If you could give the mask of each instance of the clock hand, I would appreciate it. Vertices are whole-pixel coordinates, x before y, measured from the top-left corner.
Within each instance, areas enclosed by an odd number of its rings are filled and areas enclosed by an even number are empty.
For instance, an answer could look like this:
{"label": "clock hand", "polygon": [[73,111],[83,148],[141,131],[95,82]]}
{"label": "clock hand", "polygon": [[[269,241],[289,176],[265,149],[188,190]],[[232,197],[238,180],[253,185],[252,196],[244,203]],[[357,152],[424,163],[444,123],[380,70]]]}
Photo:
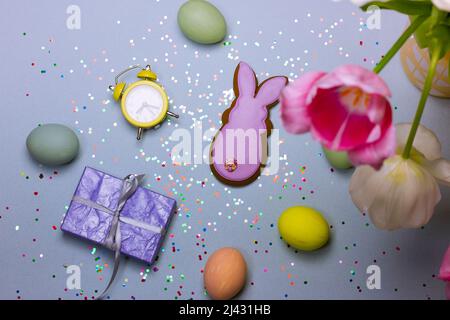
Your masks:
{"label": "clock hand", "polygon": [[137,113],[141,114],[144,109],[146,109],[150,111],[152,115],[153,114],[155,113],[153,111],[152,113],[149,109],[159,110],[160,108],[157,106],[149,104],[146,102],[145,101],[137,111]]}
{"label": "clock hand", "polygon": [[158,110],[161,108],[155,105],[146,105],[149,107],[153,109]]}

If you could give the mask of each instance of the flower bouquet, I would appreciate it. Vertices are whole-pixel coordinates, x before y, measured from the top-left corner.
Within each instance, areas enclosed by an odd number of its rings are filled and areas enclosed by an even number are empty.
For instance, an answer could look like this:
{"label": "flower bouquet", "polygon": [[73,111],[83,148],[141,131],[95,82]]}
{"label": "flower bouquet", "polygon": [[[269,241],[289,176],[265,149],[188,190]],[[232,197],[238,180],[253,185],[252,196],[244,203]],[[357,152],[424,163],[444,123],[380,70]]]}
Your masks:
{"label": "flower bouquet", "polygon": [[[436,135],[429,129],[420,124],[427,100],[430,94],[439,61],[450,54],[450,0],[406,0],[370,1],[352,0],[364,10],[377,6],[382,9],[394,10],[402,14],[409,15],[411,23],[375,67],[371,71],[356,65],[346,65],[338,67],[329,73],[318,71],[306,73],[283,90],[281,101],[281,115],[283,124],[287,131],[296,134],[308,132],[323,145],[325,154],[330,161],[336,161],[336,168],[347,168],[351,163],[356,167],[350,182],[349,191],[353,202],[361,212],[367,212],[375,226],[382,229],[391,230],[403,228],[418,228],[428,223],[441,196],[438,183],[450,186],[450,161],[442,158],[441,145]],[[392,124],[392,110],[389,100],[391,92],[379,74],[392,58],[413,35],[419,47],[428,51],[429,59],[428,69],[422,86],[422,92],[412,123]],[[446,282],[446,296],[450,300],[450,246],[440,267],[439,278]],[[447,75],[450,80],[450,67]]]}
{"label": "flower bouquet", "polygon": [[[420,124],[436,73],[438,63],[450,55],[450,0],[410,0],[368,1],[352,0],[364,10],[376,6],[382,9],[394,10],[410,17],[410,24],[372,71],[356,65],[346,65],[338,67],[331,72],[313,71],[303,75],[284,89],[281,100],[281,116],[284,127],[288,132],[296,134],[308,132],[323,145],[326,157],[332,162],[336,161],[336,168],[348,168],[352,163],[356,168],[350,181],[349,189],[352,200],[361,212],[367,212],[375,226],[382,229],[418,228],[428,223],[441,196],[438,184],[450,186],[450,162],[442,157],[440,141],[433,132]],[[428,69],[421,85],[422,93],[412,123],[393,124],[391,107],[389,100],[391,93],[383,79],[378,75],[394,56],[413,35],[421,50],[427,50],[429,57]],[[450,246],[442,263],[438,278],[447,282],[446,295],[450,300]],[[446,76],[450,80],[449,68]]]}
{"label": "flower bouquet", "polygon": [[[349,190],[352,200],[361,212],[367,212],[375,226],[382,229],[417,228],[426,224],[433,214],[434,208],[441,198],[440,190],[438,184],[450,185],[450,161],[442,158],[441,145],[436,135],[429,129],[420,124],[436,72],[437,63],[450,51],[450,0],[414,0],[360,1],[354,0],[364,11],[374,5],[382,9],[393,10],[409,16],[411,23],[390,49],[376,65],[372,71],[356,65],[348,65],[340,66],[330,72],[315,71],[306,73],[283,90],[281,101],[281,114],[283,125],[288,132],[298,134],[309,132],[322,144],[327,153],[344,153],[356,168],[350,182]],[[379,74],[413,34],[420,48],[428,50],[430,61],[421,96],[412,123],[405,123],[394,125],[390,100],[391,92]]]}
{"label": "flower bouquet", "polygon": [[[339,167],[348,167],[345,163],[351,162],[356,168],[350,181],[349,189],[352,200],[361,212],[367,212],[375,226],[382,229],[391,230],[403,228],[418,228],[428,223],[441,196],[438,184],[450,186],[450,162],[442,157],[440,142],[436,135],[429,129],[420,124],[433,83],[439,61],[450,54],[450,0],[416,0],[360,1],[354,0],[364,11],[375,5],[382,9],[394,10],[402,14],[409,15],[411,23],[372,71],[356,65],[346,65],[338,67],[330,72],[314,71],[305,74],[284,89],[281,100],[281,116],[283,124],[288,132],[298,134],[308,132],[323,145],[327,159],[340,159]],[[414,34],[418,47],[429,52],[429,66],[422,86],[422,93],[412,123],[402,123],[394,125],[392,119],[392,110],[389,100],[391,93],[383,79],[378,75],[394,56]],[[439,276],[442,280],[447,281],[446,295],[450,300],[450,246],[443,261]],[[450,67],[447,76],[450,78]]]}

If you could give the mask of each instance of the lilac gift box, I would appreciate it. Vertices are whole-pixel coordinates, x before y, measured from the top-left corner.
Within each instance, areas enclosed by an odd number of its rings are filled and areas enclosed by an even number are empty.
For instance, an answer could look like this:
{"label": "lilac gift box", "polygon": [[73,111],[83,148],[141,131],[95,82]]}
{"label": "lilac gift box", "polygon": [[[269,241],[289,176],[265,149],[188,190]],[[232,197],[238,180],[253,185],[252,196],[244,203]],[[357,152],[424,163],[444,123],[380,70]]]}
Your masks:
{"label": "lilac gift box", "polygon": [[[163,240],[165,231],[176,209],[176,204],[175,200],[139,186],[133,194],[127,200],[120,213],[121,220],[119,224],[121,236],[121,253],[152,263],[158,253]],[[92,168],[86,167],[82,175],[61,227],[62,230],[93,241],[99,244],[104,245],[112,225],[113,215],[105,210],[100,210],[99,207],[105,207],[112,211],[116,210],[121,193],[123,180]],[[75,201],[76,197],[95,203],[97,208]],[[136,222],[150,226],[150,230],[138,227],[135,223],[127,223],[126,221]]]}

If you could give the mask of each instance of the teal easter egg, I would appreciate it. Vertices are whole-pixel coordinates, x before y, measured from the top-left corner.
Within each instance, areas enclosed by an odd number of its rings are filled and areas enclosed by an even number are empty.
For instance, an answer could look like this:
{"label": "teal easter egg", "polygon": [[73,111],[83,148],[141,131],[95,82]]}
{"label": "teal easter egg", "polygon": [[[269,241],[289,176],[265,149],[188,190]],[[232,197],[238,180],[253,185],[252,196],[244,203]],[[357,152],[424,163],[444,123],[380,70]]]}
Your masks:
{"label": "teal easter egg", "polygon": [[324,153],[330,165],[337,169],[348,169],[352,167],[353,166],[349,159],[348,154],[347,152],[335,151],[330,150],[323,146],[322,145]]}
{"label": "teal easter egg", "polygon": [[211,44],[219,42],[226,36],[227,28],[225,19],[221,12],[212,4],[203,0],[189,0],[181,6],[178,12],[178,25],[186,37],[195,42],[202,44]]}
{"label": "teal easter egg", "polygon": [[57,124],[43,124],[31,131],[27,138],[26,143],[27,148],[31,156],[40,163],[50,166],[55,166],[65,164],[70,162],[77,156],[79,149],[79,142],[75,133],[69,128],[63,125]]}

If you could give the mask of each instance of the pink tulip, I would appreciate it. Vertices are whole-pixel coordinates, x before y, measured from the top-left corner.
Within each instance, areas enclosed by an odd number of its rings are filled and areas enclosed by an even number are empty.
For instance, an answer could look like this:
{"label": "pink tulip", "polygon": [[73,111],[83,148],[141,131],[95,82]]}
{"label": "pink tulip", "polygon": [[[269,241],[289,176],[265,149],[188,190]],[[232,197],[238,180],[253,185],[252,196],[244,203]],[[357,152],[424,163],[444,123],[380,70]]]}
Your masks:
{"label": "pink tulip", "polygon": [[450,248],[449,246],[444,256],[441,267],[440,266],[439,278],[445,281],[447,281],[446,290],[446,296],[449,301],[450,299]]}
{"label": "pink tulip", "polygon": [[347,151],[351,162],[355,165],[368,164],[378,169],[382,164],[384,159],[394,154],[396,144],[395,131],[392,122],[392,110],[388,98],[391,94],[389,89],[383,80],[376,74],[366,69],[356,65],[343,65],[329,73],[319,72],[311,72],[304,75],[285,88],[281,98],[281,114],[283,125],[288,132],[298,134],[310,131],[314,138],[318,140],[327,148],[336,151]]}

